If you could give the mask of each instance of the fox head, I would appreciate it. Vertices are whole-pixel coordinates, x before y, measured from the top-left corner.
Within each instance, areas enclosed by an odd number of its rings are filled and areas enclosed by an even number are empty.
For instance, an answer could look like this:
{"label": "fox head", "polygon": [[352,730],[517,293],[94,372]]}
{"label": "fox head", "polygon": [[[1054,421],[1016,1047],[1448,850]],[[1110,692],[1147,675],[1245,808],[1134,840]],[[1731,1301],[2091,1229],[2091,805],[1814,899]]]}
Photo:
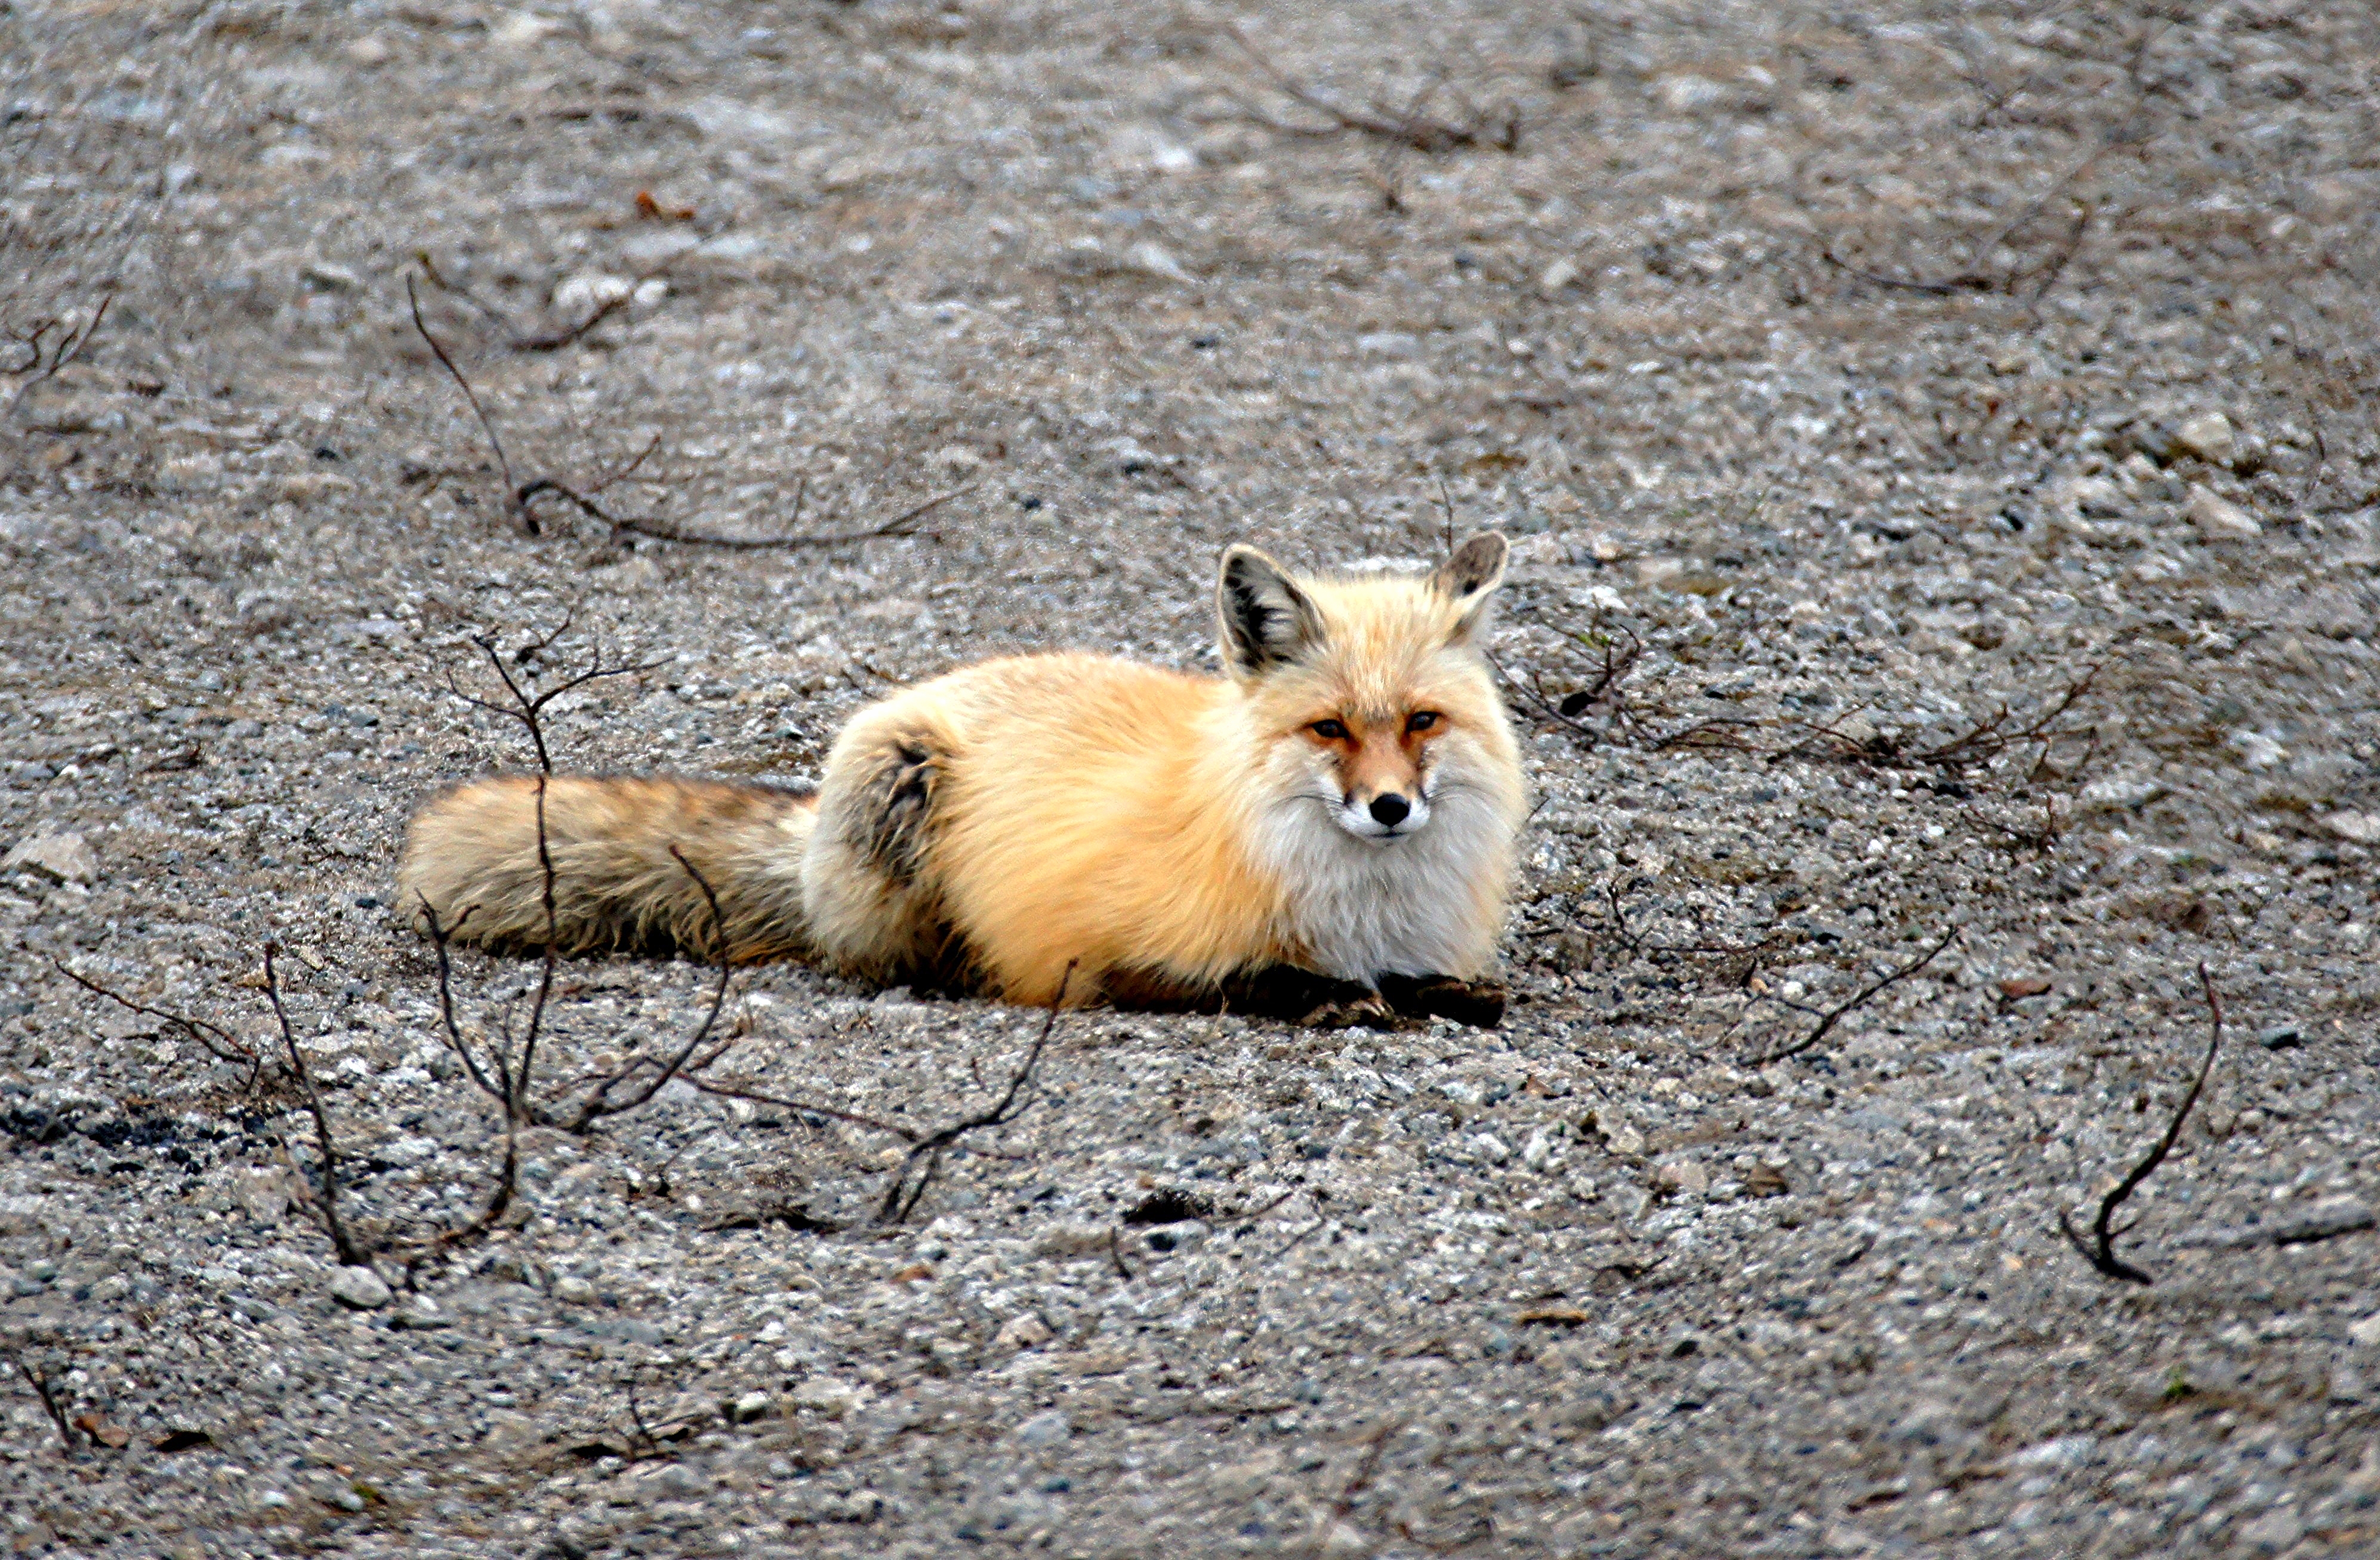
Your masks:
{"label": "fox head", "polygon": [[1345,835],[1385,849],[1425,833],[1446,802],[1463,790],[1501,795],[1500,776],[1517,774],[1516,756],[1504,706],[1479,651],[1508,553],[1504,537],[1490,531],[1470,538],[1427,575],[1386,570],[1299,579],[1252,546],[1234,546],[1222,559],[1218,593],[1223,657],[1264,747],[1265,777],[1296,805],[1319,805]]}

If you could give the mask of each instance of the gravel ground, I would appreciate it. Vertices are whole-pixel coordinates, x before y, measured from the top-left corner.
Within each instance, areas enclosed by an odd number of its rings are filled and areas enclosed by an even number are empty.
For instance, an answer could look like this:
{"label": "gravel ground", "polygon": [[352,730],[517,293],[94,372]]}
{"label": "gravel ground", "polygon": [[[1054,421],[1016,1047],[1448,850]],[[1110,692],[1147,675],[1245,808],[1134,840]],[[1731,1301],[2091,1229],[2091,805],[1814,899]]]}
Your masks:
{"label": "gravel ground", "polygon": [[[2377,18],[2351,0],[1828,8],[1807,4],[961,5],[18,4],[0,6],[1,354],[0,925],[0,1335],[18,1368],[0,1408],[0,1509],[18,1554],[946,1554],[1004,1545],[1070,1554],[2343,1555],[2380,1553],[2374,851],[2380,847]],[[404,816],[435,785],[528,759],[519,728],[452,695],[493,689],[474,635],[545,687],[598,654],[657,664],[560,699],[549,725],[563,766],[804,776],[842,717],[887,688],[987,652],[1065,644],[1208,667],[1208,580],[1221,545],[1252,537],[1296,562],[1432,555],[1448,530],[1493,524],[1516,543],[1498,637],[1538,799],[1506,949],[1514,1005],[1502,1028],[1318,1032],[1236,1018],[1091,1012],[1057,1020],[1018,1116],[961,1135],[902,1224],[879,1218],[912,1137],[989,1112],[1044,1032],[1041,1015],[843,984],[792,964],[735,972],[705,1074],[588,1133],[525,1132],[514,1207],[478,1234],[504,1137],[440,1037],[436,963],[384,901]],[[568,963],[544,1018],[548,1090],[693,1032],[711,977],[686,963]],[[2201,965],[2223,1004],[2222,1048],[2178,1143],[2118,1220],[2147,1286],[2101,1276],[2058,1234],[2158,1140],[2211,1039]],[[343,1268],[306,1192],[320,1162],[261,983],[268,937],[371,1269]],[[458,956],[453,987],[467,1034],[519,1030],[538,967]],[[407,289],[503,441],[500,456],[415,325]],[[868,540],[738,550],[657,538],[829,536]]]}

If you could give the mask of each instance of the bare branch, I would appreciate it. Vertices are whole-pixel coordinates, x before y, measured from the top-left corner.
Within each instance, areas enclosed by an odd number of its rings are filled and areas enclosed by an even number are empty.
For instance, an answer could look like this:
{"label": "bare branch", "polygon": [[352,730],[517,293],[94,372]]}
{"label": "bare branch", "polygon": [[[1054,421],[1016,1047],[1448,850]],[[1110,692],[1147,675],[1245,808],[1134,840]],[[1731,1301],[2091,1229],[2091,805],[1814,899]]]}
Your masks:
{"label": "bare branch", "polygon": [[36,1372],[15,1349],[6,1349],[6,1354],[17,1371],[32,1389],[69,1453],[76,1449],[76,1444],[63,1408],[56,1398],[46,1371]]}
{"label": "bare branch", "polygon": [[242,1087],[254,1088],[263,1064],[253,1049],[215,1024],[139,1003],[87,979],[53,954],[49,958],[59,971],[86,990],[132,1012],[175,1025],[192,1037],[218,1060],[245,1063],[250,1070]]}
{"label": "bare branch", "polygon": [[[674,843],[668,850],[701,891],[710,911],[718,957],[718,976],[712,997],[699,1023],[677,1053],[659,1068],[652,1079],[632,1097],[616,1103],[609,1099],[609,1091],[634,1068],[624,1069],[601,1082],[583,1102],[570,1120],[560,1123],[568,1131],[582,1132],[597,1119],[631,1111],[644,1105],[676,1076],[714,1028],[727,993],[733,969],[725,918],[713,887]],[[549,957],[552,939],[549,928]],[[542,820],[540,815],[540,841],[542,849]]]}
{"label": "bare branch", "polygon": [[882,1225],[905,1223],[938,1174],[943,1152],[967,1133],[983,1127],[1003,1126],[1031,1105],[1031,1097],[1019,1098],[1031,1080],[1055,1025],[1076,966],[1070,962],[1041,1030],[998,1101],[989,1108],[916,1140],[880,1203],[877,1222]]}
{"label": "bare branch", "polygon": [[413,278],[407,274],[407,287],[412,320],[416,329],[464,396],[477,418],[498,462],[505,491],[528,534],[534,536],[540,533],[539,521],[518,496],[509,460],[496,430],[470,384],[428,326],[422,315]]}
{"label": "bare branch", "polygon": [[1747,1062],[1747,1066],[1759,1066],[1803,1054],[1818,1043],[1842,1018],[1860,1007],[1889,987],[1923,969],[1960,937],[1961,929],[1954,925],[1918,957],[1873,981],[1849,1000],[1821,1015],[1819,1022],[1804,1038]]}
{"label": "bare branch", "polygon": [[1421,104],[1439,89],[1436,81],[1424,88],[1410,107],[1402,110],[1375,103],[1364,110],[1353,109],[1330,100],[1285,74],[1234,26],[1227,23],[1223,31],[1281,93],[1332,123],[1321,130],[1283,124],[1226,90],[1242,110],[1268,128],[1281,133],[1313,135],[1352,130],[1433,154],[1489,145],[1508,152],[1518,148],[1520,125],[1517,116],[1508,111],[1501,119],[1475,111],[1470,124],[1455,124],[1421,112]]}
{"label": "bare branch", "polygon": [[[759,551],[839,545],[909,534],[917,521],[938,507],[974,490],[974,483],[939,493],[877,524],[855,530],[771,537],[727,537],[686,530],[659,518],[614,516],[590,497],[552,478],[540,478],[520,487],[515,498],[527,510],[535,499],[552,495],[619,532],[669,542],[734,551]],[[796,514],[807,485],[806,478],[796,495]]]}
{"label": "bare branch", "polygon": [[516,338],[507,343],[513,350],[527,353],[552,352],[574,344],[607,319],[627,307],[630,298],[622,294],[605,299],[577,324],[556,332]]}
{"label": "bare branch", "polygon": [[275,965],[279,944],[268,939],[263,951],[266,990],[282,1038],[293,1078],[298,1084],[315,1125],[318,1149],[322,1161],[322,1209],[327,1228],[344,1265],[368,1266],[367,1258],[351,1237],[337,1209],[337,1161],[326,1110],[297,1042],[281,996]]}
{"label": "bare branch", "polygon": [[2103,1275],[2145,1286],[2154,1282],[2147,1273],[2115,1255],[2112,1221],[2117,1212],[2164,1161],[2175,1146],[2210,1074],[2222,1040],[2224,1018],[2219,994],[2204,962],[2196,968],[2210,1018],[2210,1039],[2201,1066],[2161,1138],[2101,1201],[2087,1244],[2062,1208],[2058,1213],[2058,1226],[2071,1245]]}

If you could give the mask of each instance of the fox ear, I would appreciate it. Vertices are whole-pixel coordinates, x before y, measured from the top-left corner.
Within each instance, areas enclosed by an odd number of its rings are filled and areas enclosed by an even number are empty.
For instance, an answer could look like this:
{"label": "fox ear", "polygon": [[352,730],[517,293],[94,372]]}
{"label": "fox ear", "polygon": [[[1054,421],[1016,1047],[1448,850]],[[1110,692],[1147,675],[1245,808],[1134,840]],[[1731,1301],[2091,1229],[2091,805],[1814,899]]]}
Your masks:
{"label": "fox ear", "polygon": [[1449,642],[1475,639],[1488,617],[1491,600],[1502,579],[1508,555],[1508,543],[1501,532],[1489,531],[1474,535],[1459,545],[1431,577],[1432,587],[1457,605],[1461,613]]}
{"label": "fox ear", "polygon": [[1239,545],[1229,549],[1222,559],[1218,590],[1218,604],[1225,662],[1235,677],[1248,678],[1298,659],[1321,639],[1321,622],[1313,603],[1277,563],[1254,547]]}

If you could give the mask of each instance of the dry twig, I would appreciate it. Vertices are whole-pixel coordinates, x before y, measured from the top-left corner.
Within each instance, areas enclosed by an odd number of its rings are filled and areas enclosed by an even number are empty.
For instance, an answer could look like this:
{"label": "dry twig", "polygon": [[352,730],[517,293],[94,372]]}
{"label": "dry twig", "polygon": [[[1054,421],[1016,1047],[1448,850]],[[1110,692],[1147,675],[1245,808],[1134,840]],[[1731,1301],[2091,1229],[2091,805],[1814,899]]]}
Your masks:
{"label": "dry twig", "polygon": [[497,432],[470,383],[429,327],[423,318],[413,279],[409,274],[406,283],[413,323],[426,344],[457,386],[473,411],[497,459],[505,490],[527,534],[540,535],[539,522],[518,495],[510,462]]}
{"label": "dry twig", "polygon": [[1803,1054],[1814,1047],[1844,1018],[1889,987],[1919,972],[1960,937],[1960,928],[1953,926],[1915,959],[1878,978],[1845,1002],[1825,1012],[1773,995],[1764,998],[1798,1012],[1817,1017],[1819,1021],[1807,1035],[1780,1048],[1747,1061],[1745,1066],[1761,1066]]}
{"label": "dry twig", "polygon": [[[589,517],[613,528],[615,533],[635,535],[665,542],[732,551],[758,551],[831,546],[912,534],[917,522],[936,508],[974,490],[975,484],[967,484],[934,494],[883,521],[859,530],[770,537],[730,537],[686,530],[659,518],[613,515],[585,494],[552,478],[540,478],[518,488],[515,499],[527,510],[534,499],[550,496],[565,501]],[[796,514],[808,481],[796,494]]]}
{"label": "dry twig", "polygon": [[1425,103],[1440,88],[1437,80],[1427,84],[1405,109],[1376,102],[1359,110],[1331,100],[1289,76],[1253,45],[1237,27],[1227,24],[1223,30],[1281,95],[1332,122],[1321,128],[1281,123],[1227,88],[1225,92],[1253,119],[1277,133],[1294,135],[1329,135],[1353,130],[1431,155],[1488,146],[1507,152],[1517,149],[1521,130],[1518,115],[1508,108],[1500,116],[1472,108],[1469,123],[1451,123],[1423,111]]}
{"label": "dry twig", "polygon": [[1016,1071],[1012,1075],[1001,1097],[990,1107],[913,1141],[906,1156],[880,1204],[877,1223],[895,1225],[906,1220],[937,1176],[944,1152],[970,1131],[1004,1125],[1029,1108],[1033,1097],[1026,1094],[1056,1022],[1075,967],[1070,964],[1041,1029]]}
{"label": "dry twig", "polygon": [[172,1024],[189,1035],[218,1060],[246,1064],[249,1070],[242,1087],[252,1089],[258,1080],[262,1066],[261,1058],[250,1047],[215,1024],[139,1003],[95,982],[72,969],[53,954],[50,960],[60,971],[82,988],[129,1011]]}
{"label": "dry twig", "polygon": [[57,1400],[46,1371],[37,1371],[28,1364],[22,1355],[14,1349],[6,1349],[6,1356],[18,1372],[32,1389],[69,1453],[76,1449],[76,1444],[63,1408]]}
{"label": "dry twig", "polygon": [[315,1127],[322,1168],[321,1211],[343,1265],[368,1266],[368,1259],[352,1238],[337,1208],[337,1160],[326,1110],[296,1039],[281,996],[275,965],[279,944],[268,939],[263,949],[266,992],[281,1035],[292,1076],[297,1082]]}
{"label": "dry twig", "polygon": [[2115,1255],[2114,1238],[2132,1228],[2114,1229],[2112,1222],[2117,1212],[2166,1159],[2177,1142],[2208,1078],[2222,1040],[2223,1014],[2219,994],[2204,962],[2196,967],[2210,1018],[2210,1038],[2201,1066],[2161,1138],[2101,1201],[2087,1243],[2062,1208],[2058,1213],[2058,1227],[2071,1245],[2103,1275],[2145,1286],[2153,1282],[2150,1274]]}

